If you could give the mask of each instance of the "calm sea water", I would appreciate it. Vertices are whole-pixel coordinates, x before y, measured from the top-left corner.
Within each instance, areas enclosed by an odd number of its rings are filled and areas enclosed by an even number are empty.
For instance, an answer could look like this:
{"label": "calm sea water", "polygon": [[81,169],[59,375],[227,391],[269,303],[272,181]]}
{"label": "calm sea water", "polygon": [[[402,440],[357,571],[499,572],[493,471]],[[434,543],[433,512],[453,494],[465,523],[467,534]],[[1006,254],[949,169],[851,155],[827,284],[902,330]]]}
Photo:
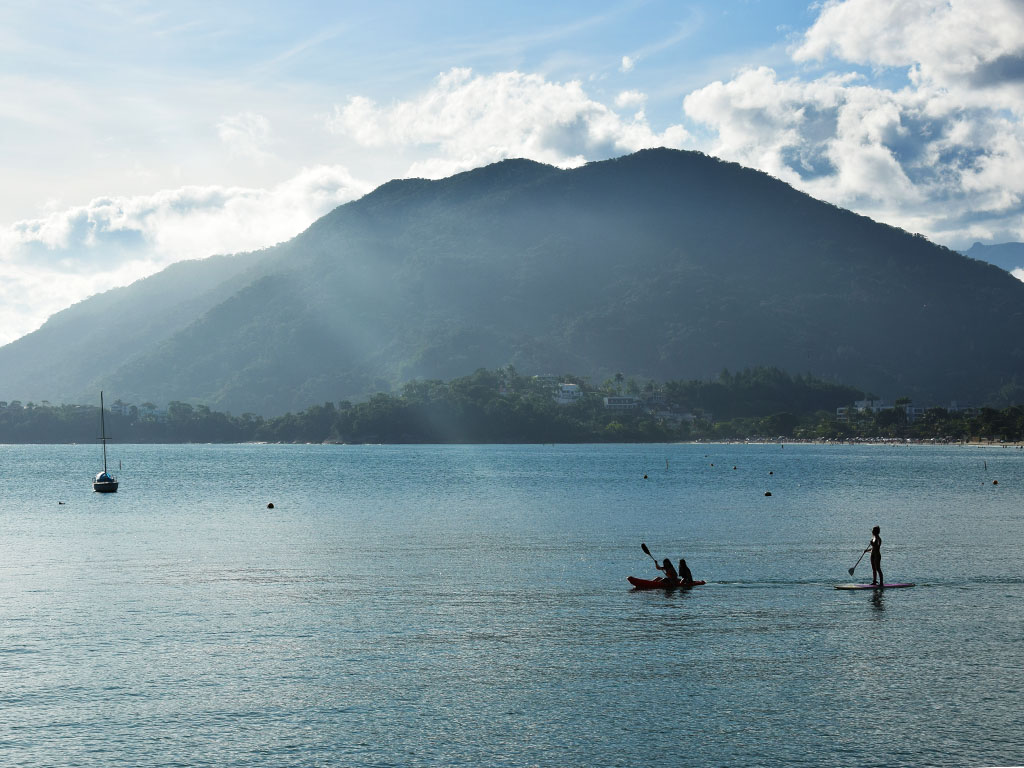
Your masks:
{"label": "calm sea water", "polygon": [[[0,446],[0,766],[636,766],[651,765],[978,766],[1024,763],[1024,451],[992,448],[767,445],[573,446],[111,446],[122,487],[115,496],[91,493],[99,456],[98,446]],[[882,526],[886,580],[918,582],[917,588],[879,593],[837,591],[877,524]],[[658,557],[684,558],[707,586],[674,594],[630,591],[626,575],[656,575],[641,541]],[[856,576],[871,576],[865,559]]]}

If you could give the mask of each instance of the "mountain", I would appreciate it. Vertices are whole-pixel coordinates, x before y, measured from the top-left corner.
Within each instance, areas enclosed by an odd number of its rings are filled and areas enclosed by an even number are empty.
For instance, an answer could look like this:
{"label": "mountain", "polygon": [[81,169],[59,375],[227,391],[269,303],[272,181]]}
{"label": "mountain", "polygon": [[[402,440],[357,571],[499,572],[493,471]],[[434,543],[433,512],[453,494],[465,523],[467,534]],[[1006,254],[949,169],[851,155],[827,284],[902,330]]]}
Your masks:
{"label": "mountain", "polygon": [[437,181],[395,180],[323,217],[295,239],[260,252],[179,264],[129,287],[99,295],[56,315],[36,332],[0,349],[0,398],[92,403],[99,389],[130,402],[183,400],[237,413],[277,414],[327,400],[356,399],[418,377],[447,379],[511,363],[524,373],[575,373],[601,380],[618,372],[656,380],[715,377],[722,369],[764,365],[863,387],[887,398],[909,396],[918,401],[983,400],[1024,373],[1024,284],[997,268],[807,196],[765,174],[693,152],[658,149],[565,171],[526,160],[506,161]]}
{"label": "mountain", "polygon": [[0,348],[0,392],[24,399],[90,403],[95,399],[96,385],[128,359],[145,354],[169,336],[188,326],[200,315],[227,298],[242,286],[232,283],[255,259],[256,253],[242,256],[217,256],[202,260],[176,263],[157,274],[128,286],[96,295],[52,316],[39,330]]}
{"label": "mountain", "polygon": [[968,250],[963,252],[966,256],[993,264],[1008,271],[1019,269],[1024,269],[1024,243],[1013,242],[993,245],[986,245],[976,242]]}

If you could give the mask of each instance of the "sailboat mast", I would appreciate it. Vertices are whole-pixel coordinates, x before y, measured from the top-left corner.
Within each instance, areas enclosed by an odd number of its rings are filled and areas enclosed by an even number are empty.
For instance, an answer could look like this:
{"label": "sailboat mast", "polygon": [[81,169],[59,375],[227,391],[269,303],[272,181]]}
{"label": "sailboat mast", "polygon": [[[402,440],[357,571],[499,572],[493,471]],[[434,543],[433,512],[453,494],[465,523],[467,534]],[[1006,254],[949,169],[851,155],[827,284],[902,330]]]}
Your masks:
{"label": "sailboat mast", "polygon": [[101,390],[101,440],[103,448],[103,469],[105,475],[107,472],[107,458],[105,428],[103,394]]}

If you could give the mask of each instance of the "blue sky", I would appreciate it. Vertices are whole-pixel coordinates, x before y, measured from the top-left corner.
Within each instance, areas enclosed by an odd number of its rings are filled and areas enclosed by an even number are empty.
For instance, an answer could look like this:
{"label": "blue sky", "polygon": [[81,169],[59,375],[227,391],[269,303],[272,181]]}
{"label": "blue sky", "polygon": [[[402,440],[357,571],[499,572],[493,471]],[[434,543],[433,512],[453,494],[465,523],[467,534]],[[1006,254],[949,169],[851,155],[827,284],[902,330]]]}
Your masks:
{"label": "blue sky", "polygon": [[454,1],[427,3],[83,2],[0,5],[0,345],[29,332],[61,308],[110,286],[126,284],[181,259],[257,248],[290,238],[331,209],[396,176],[440,177],[508,157],[529,157],[565,168],[658,145],[699,150],[769,172],[815,196],[956,247],[1024,239],[1024,5],[1017,0],[830,0],[824,3],[780,1],[487,3]]}

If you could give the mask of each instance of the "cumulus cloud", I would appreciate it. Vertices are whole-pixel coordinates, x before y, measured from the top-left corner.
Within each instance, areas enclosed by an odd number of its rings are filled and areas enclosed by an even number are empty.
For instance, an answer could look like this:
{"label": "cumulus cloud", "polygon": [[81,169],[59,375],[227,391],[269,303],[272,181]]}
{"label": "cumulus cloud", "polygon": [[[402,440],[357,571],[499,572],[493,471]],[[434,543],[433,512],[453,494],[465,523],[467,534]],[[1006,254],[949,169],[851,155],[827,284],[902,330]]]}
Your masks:
{"label": "cumulus cloud", "polygon": [[620,69],[621,72],[628,72],[634,69],[636,63],[635,59],[627,55],[624,55],[621,60]]}
{"label": "cumulus cloud", "polygon": [[957,247],[976,240],[1024,240],[1024,6],[1016,0],[990,0],[984,3],[949,0],[830,0],[792,53],[795,62],[826,67],[823,75],[782,79],[770,68],[747,69],[726,82],[715,82],[689,94],[683,102],[686,115],[710,129],[714,138],[708,149],[715,154],[769,172],[816,196]]}
{"label": "cumulus cloud", "polygon": [[818,18],[794,53],[796,61],[822,60],[829,56],[860,65],[908,68],[915,83],[931,83],[946,87],[961,87],[967,84],[994,85],[1021,80],[1020,61],[1024,46],[1020,31],[1024,26],[1024,5],[1017,0],[848,0],[840,2],[833,0],[826,4]]}
{"label": "cumulus cloud", "polygon": [[633,108],[642,106],[646,101],[646,95],[640,91],[632,90],[628,90],[619,93],[616,98],[615,103],[618,108]]}
{"label": "cumulus cloud", "polygon": [[551,83],[539,75],[510,72],[475,76],[470,69],[453,69],[439,76],[428,91],[413,99],[382,107],[363,96],[352,97],[344,106],[337,106],[328,124],[331,130],[367,146],[420,146],[434,149],[433,156],[410,167],[410,175],[435,178],[511,157],[524,157],[563,167],[574,167],[583,163],[654,146],[682,147],[691,137],[681,125],[674,125],[659,133],[652,129],[641,112],[627,119],[586,94],[580,82]]}
{"label": "cumulus cloud", "polygon": [[321,166],[302,170],[299,174],[269,189],[234,187],[185,187],[143,196],[95,199],[87,205],[54,212],[44,218],[17,222],[0,230],[0,330],[0,344],[8,342],[38,327],[51,314],[98,291],[131,283],[178,260],[261,248],[290,238],[337,205],[359,197],[370,189],[368,185],[354,178],[342,166]]}
{"label": "cumulus cloud", "polygon": [[861,208],[884,207],[894,195],[906,201],[918,201],[921,194],[902,167],[897,153],[908,132],[899,110],[883,92],[858,84],[854,76],[835,76],[804,83],[798,80],[779,81],[773,69],[747,70],[728,83],[715,83],[689,95],[684,102],[685,111],[694,119],[714,127],[718,137],[714,153],[749,166],[759,168],[786,181],[843,204]]}

